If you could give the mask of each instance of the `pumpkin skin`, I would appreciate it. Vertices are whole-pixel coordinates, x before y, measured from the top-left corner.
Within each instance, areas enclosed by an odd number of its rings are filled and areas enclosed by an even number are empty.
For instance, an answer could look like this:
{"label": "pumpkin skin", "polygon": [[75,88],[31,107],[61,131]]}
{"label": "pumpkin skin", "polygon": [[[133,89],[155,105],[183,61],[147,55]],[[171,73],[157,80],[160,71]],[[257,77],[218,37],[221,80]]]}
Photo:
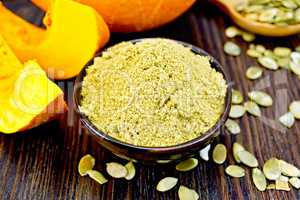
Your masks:
{"label": "pumpkin skin", "polygon": [[[116,32],[134,32],[143,31],[155,28],[163,25],[175,19],[183,13],[194,4],[195,0],[77,0],[77,1],[95,8],[104,19],[108,25],[111,31]],[[52,0],[32,0],[36,5],[45,10],[48,8]]]}
{"label": "pumpkin skin", "polygon": [[71,0],[59,0],[52,4],[44,19],[46,30],[36,27],[17,16],[0,4],[0,32],[22,62],[26,62],[27,60],[36,59],[51,78],[60,80],[72,78],[78,74],[84,66],[94,55],[97,50],[105,45],[109,38],[109,31],[107,25],[94,9]]}

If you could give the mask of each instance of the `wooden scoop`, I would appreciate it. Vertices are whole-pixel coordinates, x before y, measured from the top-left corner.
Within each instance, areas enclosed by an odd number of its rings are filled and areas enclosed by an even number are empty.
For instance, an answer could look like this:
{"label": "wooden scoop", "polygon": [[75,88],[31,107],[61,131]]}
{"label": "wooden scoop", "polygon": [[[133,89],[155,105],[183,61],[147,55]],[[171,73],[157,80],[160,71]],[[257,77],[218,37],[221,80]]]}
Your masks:
{"label": "wooden scoop", "polygon": [[271,25],[273,24],[262,23],[250,20],[244,17],[238,12],[235,9],[236,6],[245,1],[246,0],[213,0],[211,1],[223,10],[223,11],[229,15],[236,24],[248,31],[258,34],[268,36],[278,37],[287,36],[295,34],[300,33],[300,24],[296,25],[281,26]]}

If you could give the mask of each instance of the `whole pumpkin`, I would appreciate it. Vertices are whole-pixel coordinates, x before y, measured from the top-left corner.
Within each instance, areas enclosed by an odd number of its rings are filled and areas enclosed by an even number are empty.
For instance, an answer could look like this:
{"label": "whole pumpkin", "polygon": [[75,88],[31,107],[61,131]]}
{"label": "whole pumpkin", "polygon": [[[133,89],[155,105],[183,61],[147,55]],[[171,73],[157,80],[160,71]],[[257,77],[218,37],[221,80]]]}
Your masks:
{"label": "whole pumpkin", "polygon": [[[116,32],[133,32],[142,31],[158,27],[172,21],[183,13],[189,8],[191,7],[196,0],[76,0],[84,4],[89,5],[96,9],[104,19],[110,28],[111,31]],[[31,0],[35,3],[42,8],[46,9],[48,5],[52,0]]]}

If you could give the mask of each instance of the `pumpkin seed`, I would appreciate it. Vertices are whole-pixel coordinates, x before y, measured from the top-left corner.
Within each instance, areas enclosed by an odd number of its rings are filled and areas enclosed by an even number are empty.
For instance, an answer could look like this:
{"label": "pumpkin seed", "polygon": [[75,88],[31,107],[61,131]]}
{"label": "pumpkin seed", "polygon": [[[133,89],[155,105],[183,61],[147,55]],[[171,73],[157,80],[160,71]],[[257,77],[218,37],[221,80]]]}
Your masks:
{"label": "pumpkin seed", "polygon": [[293,125],[295,121],[294,115],[290,112],[287,113],[283,115],[279,118],[280,123],[288,128],[291,128]]}
{"label": "pumpkin seed", "polygon": [[246,166],[253,167],[258,167],[258,162],[255,156],[249,152],[245,150],[241,151],[240,150],[237,154],[239,159],[240,159],[241,163],[245,164]]}
{"label": "pumpkin seed", "polygon": [[274,183],[272,183],[268,185],[266,189],[269,190],[274,189],[272,190],[276,189],[276,187]]}
{"label": "pumpkin seed", "polygon": [[265,57],[260,57],[258,58],[258,62],[264,67],[271,70],[277,70],[279,66],[278,65],[274,59],[273,58],[264,56]]}
{"label": "pumpkin seed", "polygon": [[242,32],[242,36],[243,40],[247,42],[251,42],[255,40],[255,35],[251,33],[247,32]]}
{"label": "pumpkin seed", "polygon": [[225,35],[229,38],[233,38],[237,36],[241,33],[239,29],[233,26],[228,27],[225,31]]}
{"label": "pumpkin seed", "polygon": [[238,178],[245,176],[245,170],[241,167],[237,165],[229,165],[225,170],[225,172],[229,175],[233,177]]}
{"label": "pumpkin seed", "polygon": [[126,168],[128,173],[127,174],[125,177],[126,180],[132,180],[134,177],[136,173],[136,170],[134,165],[133,162],[129,161],[131,162],[129,162],[125,165],[125,169]]}
{"label": "pumpkin seed", "polygon": [[265,46],[259,44],[255,46],[256,51],[257,51],[262,54],[266,52],[266,50]]}
{"label": "pumpkin seed", "polygon": [[120,164],[115,162],[110,162],[112,163],[107,163],[106,166],[106,170],[109,175],[114,178],[125,178],[127,176],[128,172],[126,168],[125,166],[124,168],[124,166]]}
{"label": "pumpkin seed", "polygon": [[104,184],[105,183],[109,181],[102,175],[103,174],[95,170],[89,170],[86,172],[88,175],[88,176],[100,184]]}
{"label": "pumpkin seed", "polygon": [[241,131],[239,124],[233,120],[229,119],[228,118],[225,124],[225,126],[230,133],[236,135],[234,134],[239,134]]}
{"label": "pumpkin seed", "polygon": [[242,117],[245,113],[245,108],[243,106],[239,105],[232,105],[230,110],[229,115],[230,118],[234,118],[234,119]]}
{"label": "pumpkin seed", "polygon": [[241,53],[241,48],[236,44],[232,42],[226,42],[224,45],[224,49],[225,53],[229,54],[227,55],[235,56],[239,56]]}
{"label": "pumpkin seed", "polygon": [[248,49],[246,53],[247,53],[248,56],[255,58],[261,57],[263,55],[254,49]]}
{"label": "pumpkin seed", "polygon": [[233,144],[233,156],[236,162],[239,163],[242,161],[239,159],[238,153],[241,151],[244,151],[245,150],[243,146],[240,144],[236,142]]}
{"label": "pumpkin seed", "polygon": [[296,64],[295,62],[290,62],[289,67],[294,74],[299,75],[300,75],[300,64]]}
{"label": "pumpkin seed", "polygon": [[214,149],[213,151],[212,158],[213,156],[213,161],[218,164],[221,164],[225,162],[227,155],[227,150],[225,146],[226,145],[221,144],[217,144]]}
{"label": "pumpkin seed", "polygon": [[209,159],[209,152],[211,148],[211,145],[210,144],[208,145],[204,148],[200,150],[199,154],[202,159],[206,161],[210,160]]}
{"label": "pumpkin seed", "polygon": [[300,189],[300,179],[295,177],[293,177],[289,179],[289,182],[294,188],[299,189]]}
{"label": "pumpkin seed", "polygon": [[300,101],[293,101],[289,106],[289,111],[293,114],[296,119],[300,119]]}
{"label": "pumpkin seed", "polygon": [[289,178],[287,176],[281,175],[280,176],[278,179],[280,181],[288,182],[289,180]]}
{"label": "pumpkin seed", "polygon": [[83,176],[87,175],[87,172],[90,170],[92,170],[95,164],[95,159],[90,155],[88,154],[84,156],[80,159],[78,167],[78,170],[80,175]]}
{"label": "pumpkin seed", "polygon": [[246,72],[246,77],[251,80],[254,80],[259,78],[263,75],[263,71],[262,68],[256,66],[252,66],[248,68]]}
{"label": "pumpkin seed", "polygon": [[242,92],[237,91],[239,90],[232,89],[232,96],[231,103],[234,104],[241,104],[243,101],[243,97],[241,93]]}
{"label": "pumpkin seed", "polygon": [[265,163],[263,167],[263,171],[267,179],[272,180],[276,180],[280,177],[281,173],[281,170],[279,160],[275,158],[272,158],[265,162]]}
{"label": "pumpkin seed", "polygon": [[292,62],[296,63],[296,64],[300,62],[300,52],[292,52],[290,57],[291,57]]}
{"label": "pumpkin seed", "polygon": [[295,177],[300,176],[300,170],[295,166],[283,160],[279,160],[280,167],[282,174],[287,175],[285,176]]}
{"label": "pumpkin seed", "polygon": [[158,183],[156,187],[157,191],[161,192],[165,192],[170,190],[175,187],[178,181],[178,178],[172,177],[166,177],[162,179],[158,182]]}
{"label": "pumpkin seed", "polygon": [[275,182],[275,186],[276,190],[290,191],[290,189],[288,183],[288,182],[277,180]]}
{"label": "pumpkin seed", "polygon": [[291,49],[290,49],[286,47],[276,47],[273,51],[276,56],[281,57],[286,57],[290,56],[291,52],[292,52]]}
{"label": "pumpkin seed", "polygon": [[264,107],[272,106],[273,102],[272,98],[271,97],[271,96],[264,92],[260,91],[251,91],[253,92],[249,92],[248,95],[249,98],[256,103],[261,106],[266,106]]}
{"label": "pumpkin seed", "polygon": [[185,160],[180,162],[180,163],[176,165],[176,170],[179,171],[183,172],[192,170],[193,169],[196,167],[197,167],[198,163],[198,160],[195,158],[189,158]]}
{"label": "pumpkin seed", "polygon": [[244,103],[245,110],[252,115],[259,117],[261,116],[261,111],[259,107],[255,102],[251,101],[248,101]]}
{"label": "pumpkin seed", "polygon": [[267,187],[267,181],[263,173],[260,169],[256,168],[253,168],[252,171],[252,179],[254,183],[254,184],[259,191],[265,191]]}
{"label": "pumpkin seed", "polygon": [[290,58],[278,58],[277,61],[278,66],[285,69],[290,69]]}
{"label": "pumpkin seed", "polygon": [[199,198],[199,197],[198,193],[194,190],[190,189],[187,187],[181,185],[179,188],[178,192],[179,200],[198,200]]}

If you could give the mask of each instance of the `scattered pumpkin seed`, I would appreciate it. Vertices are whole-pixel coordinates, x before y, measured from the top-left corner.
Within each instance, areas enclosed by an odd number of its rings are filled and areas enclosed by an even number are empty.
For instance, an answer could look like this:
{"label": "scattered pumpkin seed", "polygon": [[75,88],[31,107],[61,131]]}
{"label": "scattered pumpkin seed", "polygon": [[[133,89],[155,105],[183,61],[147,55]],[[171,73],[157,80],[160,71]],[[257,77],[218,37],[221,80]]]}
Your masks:
{"label": "scattered pumpkin seed", "polygon": [[290,68],[290,58],[278,58],[277,61],[278,66],[282,68],[287,69],[289,70]]}
{"label": "scattered pumpkin seed", "polygon": [[182,200],[198,200],[199,198],[199,197],[198,193],[194,190],[187,187],[181,185],[179,188],[178,193],[179,199]]}
{"label": "scattered pumpkin seed", "polygon": [[295,166],[283,160],[279,160],[280,167],[282,174],[287,175],[285,176],[296,177],[300,176],[300,170]]}
{"label": "scattered pumpkin seed", "polygon": [[233,89],[232,90],[232,96],[231,103],[234,104],[241,104],[243,101],[243,97],[240,91]]}
{"label": "scattered pumpkin seed", "polygon": [[281,173],[280,163],[278,159],[274,158],[272,158],[265,162],[265,163],[263,167],[263,171],[267,179],[272,180],[276,180],[280,177]]}
{"label": "scattered pumpkin seed", "polygon": [[280,176],[278,179],[280,181],[288,182],[289,180],[289,178],[287,176],[281,175]]}
{"label": "scattered pumpkin seed", "polygon": [[277,180],[275,182],[275,186],[276,190],[290,191],[290,186],[289,188],[288,182]]}
{"label": "scattered pumpkin seed", "polygon": [[291,60],[292,60],[292,62],[296,63],[296,64],[300,62],[300,52],[292,52],[290,56]]}
{"label": "scattered pumpkin seed", "polygon": [[230,133],[236,135],[234,134],[239,134],[241,131],[239,124],[235,121],[230,119],[227,119],[226,124],[225,122],[225,126]]}
{"label": "scattered pumpkin seed", "polygon": [[280,123],[288,128],[291,128],[293,125],[295,121],[294,115],[290,112],[286,113],[279,118]]}
{"label": "scattered pumpkin seed", "polygon": [[229,54],[227,55],[235,56],[239,56],[241,53],[241,49],[238,45],[233,42],[226,42],[224,45],[224,49],[225,53]]}
{"label": "scattered pumpkin seed", "polygon": [[209,159],[209,152],[211,148],[211,146],[209,143],[205,148],[201,149],[199,153],[200,156],[203,160],[208,161]]}
{"label": "scattered pumpkin seed", "polygon": [[300,189],[300,179],[296,177],[293,177],[289,179],[289,182],[294,188],[299,189]]}
{"label": "scattered pumpkin seed", "polygon": [[251,91],[253,92],[249,92],[248,95],[249,98],[256,103],[261,106],[266,106],[264,107],[272,106],[273,102],[272,97],[266,93],[261,91]]}
{"label": "scattered pumpkin seed", "polygon": [[78,170],[80,175],[83,176],[87,175],[87,172],[90,170],[92,170],[95,164],[95,159],[90,155],[88,154],[84,156],[80,159],[78,167]]}
{"label": "scattered pumpkin seed", "polygon": [[230,118],[234,118],[234,119],[242,117],[245,113],[246,112],[244,106],[240,105],[232,105],[230,110],[229,115]]}
{"label": "scattered pumpkin seed", "polygon": [[157,191],[161,192],[165,192],[170,190],[175,187],[178,181],[178,178],[172,177],[166,177],[162,179],[158,182],[158,183],[156,187]]}
{"label": "scattered pumpkin seed", "polygon": [[225,162],[227,155],[227,150],[225,146],[226,145],[221,144],[217,144],[214,149],[213,151],[212,158],[213,156],[213,161],[218,164],[221,164]]}
{"label": "scattered pumpkin seed", "polygon": [[266,189],[269,190],[273,189],[274,191],[276,188],[276,187],[274,183],[272,183],[268,185]]}
{"label": "scattered pumpkin seed", "polygon": [[243,40],[247,42],[251,42],[255,40],[255,35],[251,33],[247,32],[242,32],[242,36]]}
{"label": "scattered pumpkin seed", "polygon": [[88,176],[100,184],[103,184],[107,182],[108,180],[102,175],[103,174],[95,170],[89,170],[86,172],[88,175]]}
{"label": "scattered pumpkin seed", "polygon": [[256,168],[253,168],[252,171],[252,179],[254,183],[254,184],[259,191],[265,191],[267,187],[267,181],[263,173],[260,169]]}
{"label": "scattered pumpkin seed", "polygon": [[233,177],[238,178],[245,176],[245,170],[241,167],[237,165],[229,165],[225,170],[225,172],[229,175]]}
{"label": "scattered pumpkin seed", "polygon": [[259,78],[263,75],[263,71],[262,68],[256,66],[252,66],[248,68],[246,72],[246,77],[251,80],[254,80]]}
{"label": "scattered pumpkin seed", "polygon": [[247,53],[248,56],[255,58],[261,57],[263,55],[254,49],[248,49],[246,53]]}
{"label": "scattered pumpkin seed", "polygon": [[225,35],[229,38],[233,38],[239,35],[240,34],[240,30],[237,28],[233,26],[228,27],[225,31]]}
{"label": "scattered pumpkin seed", "polygon": [[114,178],[125,178],[127,176],[128,172],[126,168],[125,166],[124,168],[124,166],[120,164],[115,162],[110,162],[112,163],[107,163],[106,166],[106,170],[109,175]]}
{"label": "scattered pumpkin seed", "polygon": [[276,56],[281,57],[286,57],[290,56],[291,52],[292,52],[290,48],[284,47],[276,47],[273,51]]}
{"label": "scattered pumpkin seed", "polygon": [[266,47],[260,44],[259,44],[255,46],[256,51],[257,51],[262,54],[266,52]]}
{"label": "scattered pumpkin seed", "polygon": [[292,72],[297,75],[300,75],[300,64],[296,64],[295,62],[290,62],[289,67]]}
{"label": "scattered pumpkin seed", "polygon": [[184,172],[189,171],[195,168],[196,166],[197,168],[198,163],[198,159],[194,158],[189,158],[187,159],[183,161],[182,161],[176,165],[176,170],[179,171]]}
{"label": "scattered pumpkin seed", "polygon": [[248,101],[244,103],[244,107],[246,111],[252,115],[259,117],[261,116],[261,111],[259,107],[255,102],[251,101]]}
{"label": "scattered pumpkin seed", "polygon": [[293,114],[296,119],[300,119],[300,101],[293,101],[289,106],[289,111]]}
{"label": "scattered pumpkin seed", "polygon": [[238,154],[240,151],[244,151],[245,149],[242,145],[236,142],[233,144],[233,156],[236,162],[239,163],[241,162],[239,158]]}
{"label": "scattered pumpkin seed", "polygon": [[271,57],[263,56],[264,57],[259,57],[258,60],[259,63],[264,67],[271,70],[277,70],[279,66],[278,65],[276,61]]}
{"label": "scattered pumpkin seed", "polygon": [[134,165],[133,162],[129,161],[131,162],[129,162],[125,165],[125,169],[126,168],[128,173],[127,174],[125,177],[126,180],[132,180],[134,177],[136,173],[136,170]]}
{"label": "scattered pumpkin seed", "polygon": [[258,162],[255,156],[249,152],[245,150],[241,151],[240,150],[237,154],[239,159],[240,159],[241,163],[245,164],[246,166],[253,167],[258,167]]}

